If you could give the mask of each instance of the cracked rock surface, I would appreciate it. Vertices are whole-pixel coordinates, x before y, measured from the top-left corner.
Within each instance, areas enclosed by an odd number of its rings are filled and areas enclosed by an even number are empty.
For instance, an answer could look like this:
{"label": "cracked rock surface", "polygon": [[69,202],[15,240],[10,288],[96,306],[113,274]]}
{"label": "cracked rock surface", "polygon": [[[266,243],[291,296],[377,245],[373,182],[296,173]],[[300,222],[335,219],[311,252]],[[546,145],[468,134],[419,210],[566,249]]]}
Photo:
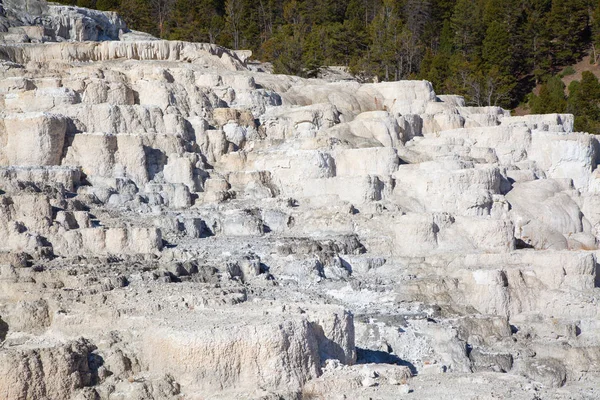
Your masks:
{"label": "cracked rock surface", "polygon": [[600,280],[597,260],[600,219],[599,141],[595,136],[573,131],[573,116],[561,114],[514,117],[499,107],[468,107],[459,96],[437,95],[428,81],[405,81],[382,83],[334,82],[257,72],[246,64],[247,55],[209,44],[163,41],[128,30],[118,15],[30,0],[6,0],[0,15],[0,399],[351,399],[443,398],[600,399]]}

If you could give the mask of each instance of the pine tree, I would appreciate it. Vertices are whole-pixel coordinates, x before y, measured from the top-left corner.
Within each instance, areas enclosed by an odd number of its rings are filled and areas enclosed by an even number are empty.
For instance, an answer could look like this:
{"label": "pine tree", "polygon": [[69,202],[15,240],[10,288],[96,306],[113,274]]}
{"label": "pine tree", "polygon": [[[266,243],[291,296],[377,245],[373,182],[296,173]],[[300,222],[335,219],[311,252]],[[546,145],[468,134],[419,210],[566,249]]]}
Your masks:
{"label": "pine tree", "polygon": [[145,31],[164,38],[215,43],[236,49],[243,48],[252,49],[255,58],[272,62],[278,72],[313,75],[322,65],[345,65],[365,79],[395,80],[418,77],[432,81],[440,92],[463,94],[470,104],[498,104],[508,107],[516,106],[538,83],[546,81],[560,66],[576,61],[593,43],[592,52],[595,62],[600,56],[600,3],[585,0],[60,0],[68,4],[77,4],[104,9],[116,9],[124,18],[130,28]]}
{"label": "pine tree", "polygon": [[227,0],[225,3],[225,17],[226,27],[231,38],[231,47],[235,50],[239,49],[242,27],[242,17],[244,8],[244,4],[242,0]]}
{"label": "pine tree", "polygon": [[430,18],[424,29],[422,40],[423,45],[436,51],[442,36],[441,32],[445,24],[448,23],[452,15],[456,0],[430,0]]}
{"label": "pine tree", "polygon": [[302,44],[302,50],[303,74],[309,77],[317,77],[320,67],[323,65],[325,56],[324,55],[323,43],[324,39],[324,29],[313,25],[311,32],[306,35]]}
{"label": "pine tree", "polygon": [[468,60],[466,56],[459,52],[455,52],[448,58],[448,77],[444,83],[447,93],[450,93],[464,96],[468,104],[480,106],[480,98],[476,64]]}
{"label": "pine tree", "polygon": [[118,10],[120,4],[119,0],[97,0],[96,3],[95,8],[99,10],[106,11],[114,11]]}
{"label": "pine tree", "polygon": [[383,80],[387,81],[400,79],[405,71],[405,65],[406,61],[405,54],[402,52],[403,28],[399,13],[400,11],[393,0],[384,0],[379,12],[372,22],[369,27],[371,40],[368,63],[370,69],[369,74],[376,76],[379,80]]}
{"label": "pine tree", "polygon": [[118,12],[123,18],[129,27],[138,30],[150,33],[156,36],[159,35],[158,27],[153,19],[149,5],[148,0],[121,0]]}
{"label": "pine tree", "polygon": [[481,0],[458,0],[454,8],[453,14],[450,20],[451,26],[454,32],[454,39],[453,43],[455,50],[459,52],[470,60],[479,59],[481,52],[481,47],[485,33],[485,28],[483,22],[483,5]]}
{"label": "pine tree", "polygon": [[421,63],[419,78],[427,80],[431,82],[437,93],[447,93],[446,82],[449,77],[449,67],[448,63],[449,59],[446,53],[442,52],[436,55],[434,55],[431,49],[427,49],[425,54]]}
{"label": "pine tree", "polygon": [[175,0],[171,17],[168,25],[169,37],[170,40],[175,40],[198,41],[203,39],[196,25],[196,22],[198,18],[196,5],[194,0]]}
{"label": "pine tree", "polygon": [[522,41],[524,51],[522,61],[532,75],[535,86],[550,75],[552,63],[551,48],[551,31],[549,22],[549,18],[551,6],[551,0],[528,0],[523,2],[524,8],[525,20],[523,24]]}
{"label": "pine tree", "polygon": [[593,63],[596,64],[600,58],[600,4],[596,4],[596,6],[592,14],[591,23],[592,47],[592,51]]}
{"label": "pine tree", "polygon": [[[482,72],[494,81],[487,80],[488,94],[488,105],[497,105],[510,106],[512,98],[512,93],[515,88],[517,83],[514,54],[510,32],[506,23],[492,20],[488,26],[482,48],[483,66]],[[490,90],[493,86],[494,91]]]}
{"label": "pine tree", "polygon": [[75,3],[78,7],[91,8],[96,8],[96,0],[76,0],[76,3]]}
{"label": "pine tree", "polygon": [[552,5],[549,17],[549,23],[551,31],[553,48],[554,66],[566,65],[575,61],[580,58],[581,53],[589,35],[589,26],[587,0],[552,0]]}
{"label": "pine tree", "polygon": [[482,57],[486,68],[489,69],[493,67],[499,68],[501,72],[506,75],[512,74],[513,70],[512,44],[510,35],[505,24],[497,21],[492,21],[488,27],[482,45]]}
{"label": "pine tree", "polygon": [[569,94],[567,111],[575,115],[575,129],[578,131],[588,132],[596,134],[600,134],[600,83],[595,75],[588,71],[583,72],[581,81],[573,81],[569,86]]}
{"label": "pine tree", "polygon": [[359,57],[366,52],[368,45],[367,23],[365,23],[365,16],[367,12],[364,2],[364,0],[350,0],[346,9],[345,18],[343,24],[343,34],[347,44],[348,64],[352,58]]}
{"label": "pine tree", "polygon": [[559,77],[554,76],[541,86],[539,96],[532,94],[530,101],[531,112],[535,114],[559,113],[563,113],[567,111],[567,102],[565,92],[565,85]]}
{"label": "pine tree", "polygon": [[404,26],[403,42],[407,60],[407,68],[408,73],[413,73],[418,71],[424,52],[424,48],[422,39],[426,32],[426,26],[431,22],[431,2],[428,0],[407,0],[403,10],[405,23]]}
{"label": "pine tree", "polygon": [[598,103],[600,100],[600,84],[597,77],[592,73],[588,71],[584,71],[582,74],[582,80],[576,83],[574,81],[569,87],[569,111],[574,113],[576,115],[585,115],[595,119],[600,120],[600,111],[598,107]]}

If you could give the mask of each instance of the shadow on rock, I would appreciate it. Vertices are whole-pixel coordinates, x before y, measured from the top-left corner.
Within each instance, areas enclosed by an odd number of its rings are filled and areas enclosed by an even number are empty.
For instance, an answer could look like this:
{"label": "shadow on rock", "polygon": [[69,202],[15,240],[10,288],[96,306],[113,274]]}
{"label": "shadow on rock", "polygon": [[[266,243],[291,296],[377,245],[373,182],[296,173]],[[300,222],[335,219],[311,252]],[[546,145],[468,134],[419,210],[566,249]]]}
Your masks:
{"label": "shadow on rock", "polygon": [[397,356],[383,351],[377,350],[363,349],[357,347],[357,364],[367,364],[371,363],[380,364],[392,364],[397,365],[404,366],[408,367],[413,375],[417,375],[417,370],[415,366],[411,363],[407,361],[401,359]]}

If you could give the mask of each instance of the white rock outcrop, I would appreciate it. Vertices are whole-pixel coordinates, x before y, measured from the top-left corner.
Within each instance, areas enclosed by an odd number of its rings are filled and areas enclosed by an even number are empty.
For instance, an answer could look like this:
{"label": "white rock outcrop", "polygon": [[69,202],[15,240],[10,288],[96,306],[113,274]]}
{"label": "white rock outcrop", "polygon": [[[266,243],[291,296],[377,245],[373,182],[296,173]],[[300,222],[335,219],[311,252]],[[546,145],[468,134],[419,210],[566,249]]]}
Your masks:
{"label": "white rock outcrop", "polygon": [[573,116],[563,114],[514,116],[499,107],[469,107],[461,96],[437,95],[429,81],[408,81],[362,84],[252,72],[246,65],[249,54],[213,45],[159,40],[128,29],[117,15],[31,0],[5,0],[0,17],[0,381],[1,399],[151,399],[208,398],[217,399],[382,398],[477,398],[491,393],[504,398],[596,398],[600,364],[599,265],[600,214],[599,141],[594,135],[573,131]]}

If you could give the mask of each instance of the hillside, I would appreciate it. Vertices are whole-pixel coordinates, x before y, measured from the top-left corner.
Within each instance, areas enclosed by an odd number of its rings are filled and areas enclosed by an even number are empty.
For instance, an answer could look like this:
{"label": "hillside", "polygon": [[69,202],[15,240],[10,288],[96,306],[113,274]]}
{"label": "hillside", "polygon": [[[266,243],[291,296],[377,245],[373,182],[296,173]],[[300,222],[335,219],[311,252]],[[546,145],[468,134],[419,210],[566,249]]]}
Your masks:
{"label": "hillside", "polygon": [[348,67],[362,81],[395,81],[405,79],[425,79],[431,81],[439,93],[464,95],[467,105],[515,107],[521,103],[536,85],[545,81],[565,66],[579,62],[593,42],[600,46],[600,7],[597,2],[585,0],[344,0],[275,0],[263,1],[241,0],[62,0],[66,3],[119,12],[131,28],[148,32],[163,39],[210,42],[234,49],[251,49],[256,59],[272,63],[276,73],[315,77],[322,66],[341,65]]}
{"label": "hillside", "polygon": [[597,399],[600,374],[600,282],[599,269],[600,211],[599,136],[574,131],[575,118],[571,113],[515,116],[499,106],[472,107],[459,95],[440,95],[427,80],[363,83],[346,79],[343,69],[331,69],[327,80],[264,72],[245,58],[249,54],[208,43],[162,40],[130,30],[118,14],[28,0],[4,0],[0,14],[0,399],[151,400],[216,399],[384,399]]}
{"label": "hillside", "polygon": [[565,69],[558,74],[563,75],[562,80],[566,87],[568,88],[571,82],[576,81],[581,81],[583,72],[586,71],[592,72],[596,77],[600,78],[600,66],[596,63],[591,63],[591,56],[587,55],[582,60],[575,64],[570,67],[575,72],[570,74],[571,70],[566,71],[570,73],[565,73]]}
{"label": "hillside", "polygon": [[[591,55],[586,55],[581,60],[574,64],[566,67],[559,71],[557,75],[559,76],[564,85],[564,92],[567,97],[569,93],[568,88],[571,83],[575,81],[581,81],[582,79],[583,72],[590,72],[600,79],[600,66],[591,62]],[[514,115],[523,116],[531,113],[531,107],[526,103],[512,110]],[[542,85],[540,82],[533,90],[532,93],[539,96]],[[557,113],[565,110],[556,110]]]}

